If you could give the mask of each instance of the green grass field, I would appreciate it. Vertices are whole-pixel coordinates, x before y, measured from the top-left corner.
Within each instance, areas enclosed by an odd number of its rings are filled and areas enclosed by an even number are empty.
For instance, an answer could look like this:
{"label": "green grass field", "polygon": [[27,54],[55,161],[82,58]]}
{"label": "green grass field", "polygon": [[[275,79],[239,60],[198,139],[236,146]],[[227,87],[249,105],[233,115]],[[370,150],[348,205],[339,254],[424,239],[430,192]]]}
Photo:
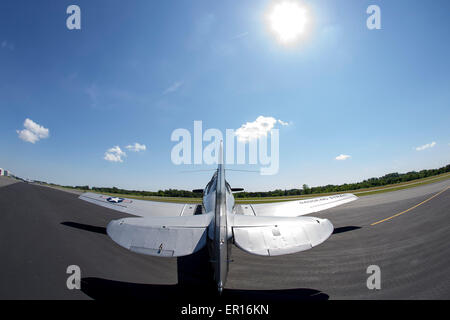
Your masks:
{"label": "green grass field", "polygon": [[[445,173],[440,175],[397,184],[388,185],[381,187],[368,188],[355,190],[351,190],[344,192],[325,193],[313,194],[298,196],[289,196],[253,198],[240,198],[236,199],[236,203],[264,203],[279,202],[291,200],[305,199],[329,195],[348,193],[352,193],[358,196],[363,196],[394,191],[411,188],[427,184],[433,183],[450,179],[450,173]],[[132,199],[146,200],[167,202],[184,203],[201,203],[202,199],[200,198],[165,197],[149,196],[137,196],[125,194],[111,193],[103,193],[108,195],[115,196],[124,197]],[[66,189],[62,187],[57,187],[61,189]]]}

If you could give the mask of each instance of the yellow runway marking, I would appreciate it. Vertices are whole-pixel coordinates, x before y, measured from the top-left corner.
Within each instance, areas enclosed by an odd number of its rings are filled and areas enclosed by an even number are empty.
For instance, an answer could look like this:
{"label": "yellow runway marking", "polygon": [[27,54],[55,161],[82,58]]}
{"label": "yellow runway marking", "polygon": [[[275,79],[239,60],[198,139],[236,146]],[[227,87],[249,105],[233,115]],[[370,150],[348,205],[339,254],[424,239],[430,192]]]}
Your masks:
{"label": "yellow runway marking", "polygon": [[449,189],[450,187],[446,187],[445,189],[437,193],[429,198],[414,206],[408,209],[396,214],[392,216],[376,222],[372,223],[371,226],[387,221],[405,213],[416,208],[421,205],[427,202],[437,196]]}

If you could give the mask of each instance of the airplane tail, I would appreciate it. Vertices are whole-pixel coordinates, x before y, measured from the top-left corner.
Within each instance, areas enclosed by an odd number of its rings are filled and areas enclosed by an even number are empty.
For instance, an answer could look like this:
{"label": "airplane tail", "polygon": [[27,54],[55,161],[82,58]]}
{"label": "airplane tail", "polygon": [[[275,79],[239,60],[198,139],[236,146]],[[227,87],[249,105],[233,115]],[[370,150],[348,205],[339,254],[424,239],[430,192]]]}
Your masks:
{"label": "airplane tail", "polygon": [[225,158],[224,152],[223,149],[223,142],[221,139],[220,144],[218,159],[218,169],[220,170],[224,168]]}
{"label": "airplane tail", "polygon": [[220,145],[218,157],[218,173],[217,190],[224,191],[225,191],[225,173],[224,162],[223,141],[220,141]]}

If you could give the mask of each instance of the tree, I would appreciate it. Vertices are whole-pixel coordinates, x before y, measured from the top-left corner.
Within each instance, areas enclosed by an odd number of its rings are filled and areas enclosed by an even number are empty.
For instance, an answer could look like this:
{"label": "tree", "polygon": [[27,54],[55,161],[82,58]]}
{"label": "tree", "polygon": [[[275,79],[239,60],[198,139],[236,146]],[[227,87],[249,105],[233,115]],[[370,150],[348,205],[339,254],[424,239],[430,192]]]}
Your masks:
{"label": "tree", "polygon": [[311,191],[308,185],[307,184],[303,184],[303,188],[301,189],[303,189],[303,193],[306,194],[310,194],[310,190]]}

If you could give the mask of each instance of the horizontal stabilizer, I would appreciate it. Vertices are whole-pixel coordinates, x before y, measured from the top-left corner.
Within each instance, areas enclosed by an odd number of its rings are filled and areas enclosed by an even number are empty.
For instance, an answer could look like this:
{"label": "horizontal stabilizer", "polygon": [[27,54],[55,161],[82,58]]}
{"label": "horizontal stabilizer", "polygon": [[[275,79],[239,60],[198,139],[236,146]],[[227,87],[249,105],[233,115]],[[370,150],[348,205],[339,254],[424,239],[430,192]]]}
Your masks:
{"label": "horizontal stabilizer", "polygon": [[113,240],[121,246],[131,251],[143,254],[155,256],[175,257],[189,255],[203,248],[206,244],[207,229],[213,217],[213,213],[190,216],[170,217],[134,218],[127,218],[111,221],[107,227],[107,233]]}
{"label": "horizontal stabilizer", "polygon": [[324,242],[333,233],[333,226],[329,220],[312,217],[297,217],[293,218],[287,217],[263,217],[240,215],[234,215],[233,230],[235,244],[241,249],[252,254],[268,256],[273,256],[294,253],[307,250]]}

